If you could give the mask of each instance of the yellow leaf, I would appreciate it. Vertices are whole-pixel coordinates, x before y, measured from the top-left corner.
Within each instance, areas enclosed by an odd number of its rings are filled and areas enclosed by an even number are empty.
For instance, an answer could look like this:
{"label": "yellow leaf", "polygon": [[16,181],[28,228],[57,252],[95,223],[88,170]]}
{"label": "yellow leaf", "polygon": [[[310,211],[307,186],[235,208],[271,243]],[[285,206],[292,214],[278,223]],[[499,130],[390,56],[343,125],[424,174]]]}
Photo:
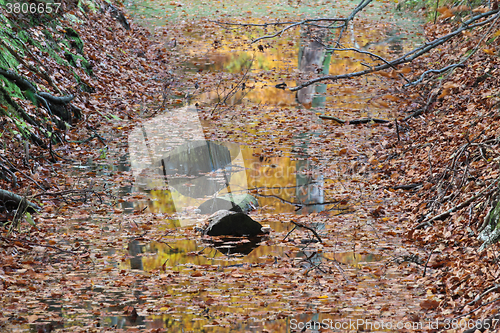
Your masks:
{"label": "yellow leaf", "polygon": [[388,94],[387,94],[383,96],[383,98],[388,100],[396,102],[399,101],[399,98],[396,96]]}
{"label": "yellow leaf", "polygon": [[486,54],[493,55],[495,54],[495,50],[493,48],[491,49],[483,49],[483,50]]}
{"label": "yellow leaf", "polygon": [[411,68],[409,67],[404,67],[400,69],[399,69],[396,71],[397,73],[406,74],[410,72],[411,72]]}

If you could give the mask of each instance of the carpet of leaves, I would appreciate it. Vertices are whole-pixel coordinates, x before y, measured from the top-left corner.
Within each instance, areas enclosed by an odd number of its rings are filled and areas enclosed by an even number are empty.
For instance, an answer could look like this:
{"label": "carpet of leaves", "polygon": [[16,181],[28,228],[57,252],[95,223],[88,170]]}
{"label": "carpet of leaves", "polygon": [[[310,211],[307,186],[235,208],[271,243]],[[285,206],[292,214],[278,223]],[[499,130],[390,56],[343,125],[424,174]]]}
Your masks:
{"label": "carpet of leaves", "polygon": [[[499,248],[496,244],[481,253],[477,250],[481,242],[476,239],[486,214],[497,199],[499,193],[498,186],[459,209],[427,224],[426,221],[459,205],[484,189],[499,178],[500,112],[500,56],[500,27],[497,20],[496,24],[467,34],[414,63],[412,68],[419,73],[434,68],[439,68],[458,62],[467,52],[476,51],[464,65],[453,72],[427,81],[404,92],[408,96],[399,95],[405,102],[401,103],[402,116],[410,115],[419,109],[425,111],[420,115],[400,123],[399,138],[393,137],[392,146],[378,157],[389,167],[381,179],[383,183],[396,184],[391,178],[399,176],[398,184],[419,184],[419,187],[404,192],[405,210],[404,218],[413,222],[407,233],[407,242],[421,245],[427,253],[427,266],[437,270],[418,281],[425,285],[428,293],[437,296],[429,308],[437,318],[453,318],[466,321],[482,319],[497,314],[499,300],[497,290],[500,268],[498,260]],[[459,23],[446,21],[426,25],[426,37],[433,38],[447,33]]]}
{"label": "carpet of leaves", "polygon": [[[237,121],[225,112],[218,113],[208,134],[213,138],[251,142],[251,134],[259,130],[265,153],[272,156],[282,153],[272,150],[272,144],[282,144],[305,128],[324,131],[312,141],[310,155],[322,161],[326,178],[339,173],[350,172],[344,195],[357,193],[361,185],[371,192],[356,204],[358,212],[352,217],[314,215],[303,218],[306,223],[326,222],[329,232],[324,244],[311,245],[311,249],[332,257],[318,270],[291,259],[308,233],[300,232],[287,241],[281,241],[289,230],[276,228],[266,246],[285,247],[286,254],[279,258],[262,252],[259,263],[236,265],[229,268],[205,264],[191,265],[181,271],[162,262],[154,262],[151,270],[143,272],[115,265],[130,260],[126,250],[130,239],[171,243],[182,241],[198,241],[201,237],[191,228],[170,232],[166,216],[138,211],[128,215],[99,201],[113,199],[114,192],[106,187],[131,184],[130,173],[101,165],[104,143],[114,148],[111,159],[126,155],[126,133],[139,121],[160,111],[143,106],[162,99],[166,91],[182,99],[184,95],[172,83],[171,73],[176,69],[172,53],[165,46],[171,38],[154,43],[149,32],[136,26],[128,33],[106,13],[95,13],[78,31],[85,42],[87,58],[93,61],[95,77],[82,76],[95,93],[78,92],[77,104],[85,115],[82,124],[67,132],[67,140],[83,140],[98,132],[102,134],[86,144],[69,143],[55,149],[61,156],[95,166],[94,170],[74,174],[69,163],[48,164],[42,151],[31,176],[54,192],[66,194],[55,200],[44,196],[44,212],[35,218],[39,227],[20,233],[2,234],[0,265],[0,287],[3,311],[0,320],[3,325],[19,325],[40,322],[40,330],[51,330],[44,323],[71,322],[66,331],[104,331],[95,324],[118,302],[120,315],[162,316],[195,313],[214,327],[227,329],[252,317],[278,321],[275,328],[280,328],[282,319],[297,313],[311,313],[311,304],[323,314],[339,320],[349,315],[374,319],[414,321],[449,318],[467,314],[467,319],[483,318],[496,313],[495,292],[475,300],[485,290],[493,286],[499,271],[496,246],[480,254],[475,236],[492,199],[484,198],[442,220],[437,220],[428,228],[412,230],[428,215],[434,216],[468,199],[498,177],[498,65],[498,37],[485,46],[482,35],[468,36],[414,64],[417,72],[458,60],[456,50],[466,51],[479,44],[480,48],[463,67],[445,79],[412,88],[410,94],[396,90],[387,92],[387,100],[400,100],[400,111],[409,113],[425,107],[423,114],[394,126],[365,125],[346,128],[313,120],[305,110],[291,118],[286,110],[279,108],[263,116],[258,109],[246,110]],[[411,250],[422,257],[401,256],[401,265],[396,261],[368,264],[359,270],[349,266],[339,270],[334,254],[352,248],[366,247],[360,252],[380,254],[387,249],[395,259]],[[18,168],[30,171],[23,163],[24,146],[15,143],[9,149],[19,160]],[[427,35],[445,34],[452,26],[441,23],[427,26]],[[50,304],[39,299],[59,300],[68,305],[64,311],[48,311]],[[71,75],[51,64],[61,72],[56,83],[71,89]],[[291,217],[269,214],[259,218],[278,223]],[[422,184],[408,192],[390,187],[415,183]],[[395,245],[405,232],[407,250]],[[345,149],[335,143],[339,136],[351,144]],[[188,256],[205,258],[211,255],[192,250]],[[344,160],[335,166],[332,156],[343,156]],[[28,195],[43,193],[31,186]],[[29,187],[29,181],[18,175],[24,187]],[[428,268],[423,279],[422,256]],[[248,121],[253,121],[257,128],[248,131]],[[176,104],[177,100],[169,98],[164,106]],[[425,253],[412,247],[416,243],[425,249]],[[338,196],[339,192],[327,190],[327,195]],[[371,229],[377,229],[382,235],[374,235]],[[162,324],[150,331],[160,331]],[[486,40],[498,31],[493,29]],[[188,329],[201,329],[193,324]]]}

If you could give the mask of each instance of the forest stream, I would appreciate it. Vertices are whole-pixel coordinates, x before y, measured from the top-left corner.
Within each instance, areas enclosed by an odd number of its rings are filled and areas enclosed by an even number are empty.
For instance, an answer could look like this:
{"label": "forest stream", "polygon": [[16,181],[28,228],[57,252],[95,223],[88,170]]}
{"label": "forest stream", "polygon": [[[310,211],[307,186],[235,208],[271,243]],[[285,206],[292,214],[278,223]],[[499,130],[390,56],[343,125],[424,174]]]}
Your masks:
{"label": "forest stream", "polygon": [[[385,171],[376,154],[395,139],[396,98],[387,92],[393,82],[383,75],[369,75],[355,79],[312,85],[296,92],[285,90],[319,74],[340,74],[365,69],[372,60],[369,54],[328,51],[325,46],[339,37],[336,29],[318,31],[313,25],[289,30],[278,37],[251,41],[278,32],[280,27],[262,24],[319,15],[333,17],[349,14],[358,2],[290,1],[280,4],[269,1],[170,2],[129,0],[124,7],[133,20],[165,38],[161,41],[177,64],[170,73],[157,73],[166,84],[161,99],[154,99],[144,91],[142,122],[119,130],[110,129],[103,134],[109,146],[100,159],[73,166],[66,176],[74,182],[95,178],[96,186],[110,194],[98,208],[74,211],[63,223],[53,218],[53,244],[63,244],[58,235],[71,235],[79,245],[89,250],[93,265],[60,265],[64,276],[61,286],[40,292],[36,300],[53,319],[10,327],[17,332],[36,332],[41,328],[99,327],[126,331],[164,329],[168,332],[274,332],[365,331],[410,332],[434,326],[434,317],[417,318],[413,315],[430,296],[414,280],[424,273],[423,252],[404,242],[398,192],[375,184]],[[357,16],[349,30],[343,32],[341,43],[392,58],[402,54],[422,42],[419,19],[392,13],[388,5],[380,2]],[[201,235],[199,229],[216,209],[204,203],[213,197],[251,194],[257,201],[249,216],[271,229],[270,235],[254,240],[238,238],[228,241]],[[291,222],[309,226],[316,234]],[[368,123],[356,124],[358,119],[369,119]]]}

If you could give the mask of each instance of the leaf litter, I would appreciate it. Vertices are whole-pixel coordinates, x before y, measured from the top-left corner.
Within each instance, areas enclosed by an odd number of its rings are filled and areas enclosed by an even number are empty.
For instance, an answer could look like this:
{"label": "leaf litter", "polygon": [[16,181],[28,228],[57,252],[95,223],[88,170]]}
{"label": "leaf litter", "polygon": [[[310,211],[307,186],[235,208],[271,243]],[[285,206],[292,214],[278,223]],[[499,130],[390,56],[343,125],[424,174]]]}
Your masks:
{"label": "leaf litter", "polygon": [[[110,17],[97,13],[78,31],[85,42],[87,56],[94,61],[95,78],[85,77],[97,92],[83,94],[79,107],[85,112],[87,127],[74,127],[67,136],[76,139],[88,136],[90,127],[105,139],[107,150],[99,141],[59,148],[61,153],[81,162],[73,166],[63,163],[42,167],[41,177],[56,191],[90,188],[98,194],[80,201],[46,200],[43,213],[34,217],[37,226],[2,238],[0,278],[3,310],[0,320],[5,329],[74,332],[136,330],[155,332],[168,331],[230,331],[236,328],[252,331],[283,331],[293,318],[301,322],[329,320],[340,323],[361,319],[374,322],[430,322],[468,312],[476,306],[479,285],[493,286],[497,266],[494,249],[487,252],[485,262],[478,266],[477,241],[467,236],[478,216],[452,213],[450,220],[436,221],[432,228],[412,230],[431,198],[436,201],[436,183],[459,147],[477,137],[489,142],[499,131],[487,116],[497,99],[494,75],[483,83],[479,77],[497,69],[498,56],[479,51],[472,66],[433,91],[435,110],[446,110],[424,115],[425,122],[412,118],[399,139],[394,124],[368,124],[343,126],[319,119],[317,113],[354,118],[374,116],[394,119],[396,106],[414,110],[421,88],[413,88],[413,95],[389,89],[397,76],[376,76],[328,86],[324,106],[312,109],[299,105],[290,94],[274,88],[275,83],[299,81],[299,71],[290,72],[285,59],[278,69],[271,61],[279,47],[273,42],[265,48],[260,67],[252,67],[248,85],[267,88],[240,104],[224,105],[211,116],[215,97],[241,78],[246,61],[221,74],[213,66],[217,63],[231,63],[228,50],[249,46],[243,41],[216,43],[210,40],[204,45],[185,32],[203,25],[205,33],[221,29],[210,21],[187,22],[151,34],[135,25],[132,31],[102,29],[117,25]],[[188,102],[198,103],[206,138],[249,145],[256,156],[278,163],[306,158],[324,178],[324,198],[343,201],[353,209],[347,214],[337,215],[319,211],[304,216],[258,208],[252,217],[273,225],[273,233],[247,256],[222,254],[207,246],[194,226],[178,227],[175,214],[156,211],[150,193],[129,193],[134,180],[127,168],[127,135],[137,124],[163,112],[171,112]],[[473,163],[477,178],[435,212],[446,210],[478,189],[481,182],[499,176],[488,157]],[[290,219],[311,226],[323,226],[319,231],[323,242],[302,242],[315,238],[307,229],[299,229],[285,237],[293,229]],[[485,308],[469,318],[494,312],[493,294],[485,295]],[[392,186],[421,183],[424,192],[407,193]],[[283,39],[285,53],[297,54],[295,38]],[[442,34],[451,27],[445,24],[427,27],[426,33]],[[208,57],[194,60],[189,50],[206,48]],[[220,51],[224,60],[211,58],[212,48]],[[470,108],[478,111],[471,129]],[[357,65],[349,61],[329,70]],[[422,59],[413,70],[427,67]],[[465,38],[462,49],[473,43]],[[481,94],[472,88],[482,84]],[[184,70],[191,61],[194,70]],[[189,46],[176,51],[177,44]],[[381,83],[389,87],[380,93]],[[482,210],[470,211],[481,217]],[[123,213],[132,204],[132,213]],[[443,59],[437,51],[432,56]]]}

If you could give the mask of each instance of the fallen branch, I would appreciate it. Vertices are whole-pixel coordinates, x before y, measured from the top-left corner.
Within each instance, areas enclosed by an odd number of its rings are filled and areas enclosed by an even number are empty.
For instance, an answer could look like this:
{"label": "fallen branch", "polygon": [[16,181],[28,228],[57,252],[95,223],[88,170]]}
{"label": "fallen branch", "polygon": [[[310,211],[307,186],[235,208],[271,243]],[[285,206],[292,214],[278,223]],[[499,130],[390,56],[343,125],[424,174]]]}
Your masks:
{"label": "fallen branch", "polygon": [[[433,221],[437,220],[441,220],[447,217],[454,212],[463,208],[467,206],[478,198],[484,195],[488,195],[491,192],[495,191],[496,189],[494,186],[498,183],[499,179],[493,181],[489,186],[482,190],[472,197],[458,205],[455,206],[446,211],[431,218],[422,222],[412,229],[414,230],[421,229],[427,226],[430,226]],[[486,190],[489,192],[485,194]]]}
{"label": "fallen branch", "polygon": [[362,124],[369,123],[373,121],[375,123],[390,123],[390,121],[389,120],[370,118],[363,118],[361,119],[351,120],[350,119],[349,124]]}
{"label": "fallen branch", "polygon": [[[337,75],[328,75],[307,81],[297,86],[289,88],[292,91],[296,91],[316,83],[324,81],[336,81],[340,79],[348,79],[361,76],[397,66],[398,65],[408,63],[412,61],[454,37],[466,30],[485,25],[495,20],[499,11],[500,10],[496,9],[491,11],[475,16],[465,22],[458,28],[452,32],[446,35],[436,39],[421,46],[392,61],[387,61],[383,64],[375,66],[365,70],[352,73]],[[487,19],[477,23],[473,23],[479,20],[491,16]]]}
{"label": "fallen branch", "polygon": [[405,121],[406,121],[411,118],[416,117],[420,115],[424,112],[424,108],[419,108],[421,109],[418,109],[411,114],[407,116],[402,120]]}
{"label": "fallen branch", "polygon": [[344,124],[346,123],[346,121],[336,117],[332,116],[329,116],[321,115],[318,117],[322,119],[333,120],[339,123]]}
{"label": "fallen branch", "polygon": [[[298,207],[297,210],[305,206],[328,205],[333,204],[337,204],[341,202],[341,200],[312,203],[298,203],[287,200],[280,197],[276,195],[272,194],[267,195],[256,192],[255,193],[251,193],[253,194],[260,197],[270,197],[278,199],[282,202],[288,204]],[[341,209],[339,208],[339,210],[343,210]]]}
{"label": "fallen branch", "polygon": [[311,231],[318,240],[321,244],[322,242],[322,240],[316,231],[312,228],[300,223],[296,222],[292,220],[290,222],[294,224],[295,226],[303,228],[308,230]]}
{"label": "fallen branch", "polygon": [[422,183],[414,183],[412,184],[402,185],[392,186],[385,187],[388,188],[396,190],[400,189],[407,190],[416,189],[414,188],[421,187],[422,185]]}
{"label": "fallen branch", "polygon": [[478,295],[477,295],[475,299],[468,303],[467,302],[467,306],[469,306],[473,305],[477,302],[482,298],[490,293],[495,291],[499,289],[500,289],[500,284],[496,284],[495,286],[491,287],[482,293]]}
{"label": "fallen branch", "polygon": [[[94,195],[98,198],[101,203],[103,203],[102,197],[100,193],[91,189],[74,189],[72,190],[66,190],[55,192],[50,192],[40,193],[33,196],[33,198],[39,198],[43,197],[48,196],[62,200],[68,202],[66,197],[75,197],[79,196],[79,198],[72,198],[68,201],[75,202],[86,202],[89,198],[88,194]],[[39,200],[44,200],[43,198]]]}
{"label": "fallen branch", "polygon": [[347,123],[352,125],[359,124],[363,124],[368,123],[373,121],[375,123],[390,123],[390,121],[388,120],[372,118],[366,118],[351,120],[347,121],[333,116],[329,116],[321,115],[318,117],[322,119],[333,120],[343,124]]}
{"label": "fallen branch", "polygon": [[38,205],[27,200],[23,197],[19,195],[12,192],[6,190],[0,189],[0,202],[1,200],[4,204],[7,202],[12,202],[14,207],[15,206],[19,206],[22,202],[26,201],[27,205],[27,208],[28,212],[33,213],[41,209]]}

